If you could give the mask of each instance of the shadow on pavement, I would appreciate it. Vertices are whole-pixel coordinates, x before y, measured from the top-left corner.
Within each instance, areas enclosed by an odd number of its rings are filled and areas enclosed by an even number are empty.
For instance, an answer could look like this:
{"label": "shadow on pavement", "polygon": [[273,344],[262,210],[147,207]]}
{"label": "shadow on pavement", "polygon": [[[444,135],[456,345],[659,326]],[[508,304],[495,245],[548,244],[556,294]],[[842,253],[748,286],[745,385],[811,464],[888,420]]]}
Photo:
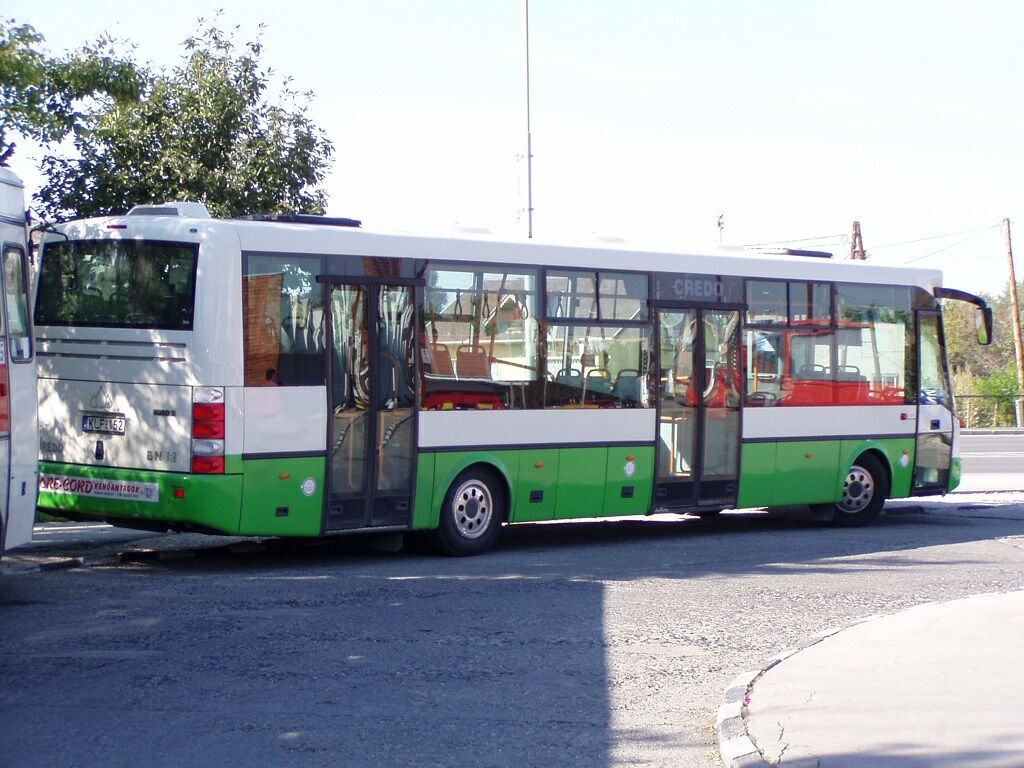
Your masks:
{"label": "shadow on pavement", "polygon": [[[65,573],[58,594],[48,573],[0,579],[0,720],[0,750],[7,768],[32,765],[177,766],[269,765],[480,766],[663,764],[680,749],[713,750],[713,734],[681,733],[677,722],[648,722],[629,702],[612,701],[607,584],[649,579],[691,580],[698,593],[705,576],[766,573],[827,574],[865,568],[898,571],[904,563],[895,551],[1022,534],[1024,520],[987,518],[983,527],[951,514],[926,514],[906,506],[864,529],[826,529],[758,514],[729,514],[706,520],[630,520],[546,524],[510,528],[490,554],[467,560],[369,550],[359,539],[301,542],[274,540],[195,547]],[[650,645],[651,664],[636,685],[647,697],[660,675],[706,652],[687,649],[693,621],[682,614],[666,639],[625,638]],[[925,766],[909,757],[872,765]]]}

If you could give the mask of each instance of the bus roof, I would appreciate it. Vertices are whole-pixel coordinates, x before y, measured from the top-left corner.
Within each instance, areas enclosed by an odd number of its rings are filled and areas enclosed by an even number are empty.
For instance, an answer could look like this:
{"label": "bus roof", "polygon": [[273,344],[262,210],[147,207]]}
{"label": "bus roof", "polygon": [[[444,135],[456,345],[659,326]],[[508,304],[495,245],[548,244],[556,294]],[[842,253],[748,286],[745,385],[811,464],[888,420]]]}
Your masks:
{"label": "bus roof", "polygon": [[943,283],[941,270],[878,265],[862,261],[821,258],[721,245],[675,251],[636,249],[624,243],[571,244],[533,240],[512,241],[483,237],[479,234],[425,235],[341,226],[324,226],[301,222],[262,221],[166,215],[142,215],[136,214],[61,223],[58,228],[73,239],[155,239],[178,242],[201,243],[211,238],[236,240],[241,251],[262,253],[341,254],[365,257],[411,258],[441,261],[624,271],[646,271],[737,276],[771,279],[792,279],[921,286],[931,292]]}

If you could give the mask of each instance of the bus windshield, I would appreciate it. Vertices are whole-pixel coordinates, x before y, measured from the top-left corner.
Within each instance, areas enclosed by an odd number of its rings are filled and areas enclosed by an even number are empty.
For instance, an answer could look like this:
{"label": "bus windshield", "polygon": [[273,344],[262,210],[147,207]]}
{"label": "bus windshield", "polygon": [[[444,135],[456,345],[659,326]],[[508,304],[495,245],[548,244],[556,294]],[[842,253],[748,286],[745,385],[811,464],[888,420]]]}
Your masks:
{"label": "bus windshield", "polygon": [[154,328],[174,330],[192,330],[194,295],[198,245],[190,244],[119,240],[84,240],[46,243],[42,257],[35,320],[38,325]]}

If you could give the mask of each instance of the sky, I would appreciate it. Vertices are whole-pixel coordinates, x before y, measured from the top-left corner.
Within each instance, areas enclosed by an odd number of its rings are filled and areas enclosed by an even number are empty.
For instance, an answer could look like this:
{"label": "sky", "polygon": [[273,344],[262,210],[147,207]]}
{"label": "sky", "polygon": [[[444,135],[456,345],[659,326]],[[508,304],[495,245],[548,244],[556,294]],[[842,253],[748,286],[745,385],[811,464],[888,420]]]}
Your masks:
{"label": "sky", "polygon": [[[845,0],[530,0],[528,101],[525,0],[312,0],[292,5],[262,0],[185,0],[164,4],[105,0],[101,5],[53,0],[6,0],[3,15],[37,27],[50,54],[75,48],[105,32],[135,42],[137,59],[168,68],[177,64],[198,21],[222,8],[221,27],[240,26],[239,42],[253,38],[263,22],[264,63],[315,94],[308,112],[334,143],[335,161],[326,185],[331,215],[359,218],[368,227],[434,233],[483,228],[504,239],[527,236],[527,103],[532,141],[533,234],[538,241],[577,242],[611,239],[646,248],[685,250],[719,242],[736,245],[781,243],[848,255],[853,221],[859,221],[871,261],[940,268],[947,285],[974,292],[998,293],[1008,279],[1004,218],[1011,219],[1017,251],[1024,254],[1024,48],[1017,39],[1024,26],[1024,3],[1008,0]],[[38,187],[37,151],[26,147],[10,165],[33,188]],[[1024,257],[1017,256],[1017,278],[1024,279]]]}

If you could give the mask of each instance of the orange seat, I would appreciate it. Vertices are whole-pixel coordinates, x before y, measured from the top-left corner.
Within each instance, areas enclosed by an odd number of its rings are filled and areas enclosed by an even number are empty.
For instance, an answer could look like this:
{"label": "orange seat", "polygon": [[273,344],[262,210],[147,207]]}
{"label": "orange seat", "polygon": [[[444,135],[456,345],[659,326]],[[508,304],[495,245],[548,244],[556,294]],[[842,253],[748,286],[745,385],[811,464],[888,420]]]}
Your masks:
{"label": "orange seat", "polygon": [[455,377],[455,371],[449,350],[446,346],[439,344],[430,344],[431,360],[430,372],[435,375],[450,377]]}
{"label": "orange seat", "polygon": [[460,345],[456,352],[456,373],[461,378],[491,378],[489,358],[485,350],[477,345]]}

